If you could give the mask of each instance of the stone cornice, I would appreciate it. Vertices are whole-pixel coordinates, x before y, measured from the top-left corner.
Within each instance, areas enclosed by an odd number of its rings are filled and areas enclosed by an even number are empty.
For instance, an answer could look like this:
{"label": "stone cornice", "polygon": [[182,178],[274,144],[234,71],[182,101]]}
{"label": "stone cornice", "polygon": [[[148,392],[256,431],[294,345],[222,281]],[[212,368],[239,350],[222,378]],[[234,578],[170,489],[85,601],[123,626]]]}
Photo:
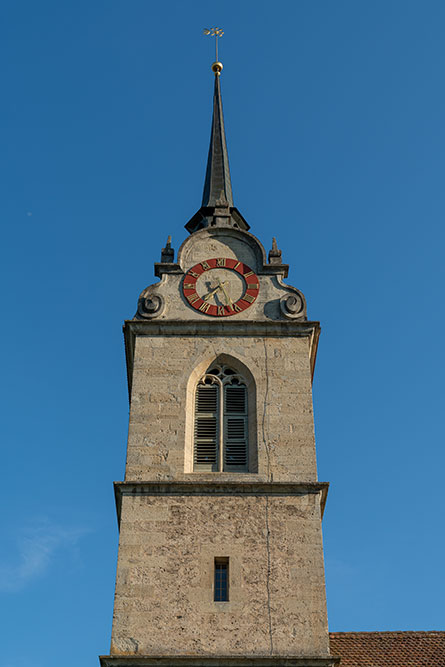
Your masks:
{"label": "stone cornice", "polygon": [[127,655],[108,655],[100,657],[100,667],[333,667],[340,664],[340,656],[322,656],[268,655],[233,656],[221,655]]}
{"label": "stone cornice", "polygon": [[319,321],[300,321],[266,320],[262,321],[248,320],[230,320],[222,319],[215,321],[206,319],[188,320],[126,320],[123,329],[135,335],[166,336],[235,336],[250,337],[254,336],[293,337],[306,337],[312,335],[314,331],[320,329]]}
{"label": "stone cornice", "polygon": [[310,356],[312,376],[314,372],[316,356],[320,331],[320,323],[315,321],[256,321],[236,320],[212,321],[204,320],[126,320],[123,327],[127,362],[127,372],[129,392],[131,393],[132,376],[134,353],[134,344],[136,336],[170,336],[203,337],[308,337],[310,341]]}
{"label": "stone cornice", "polygon": [[[156,277],[161,277],[165,274],[180,275],[184,275],[184,271],[179,264],[167,262],[159,262],[154,264],[154,273]],[[262,268],[258,273],[258,275],[281,275],[286,278],[288,276],[289,268],[289,264],[264,264]]]}
{"label": "stone cornice", "polygon": [[185,274],[179,264],[167,262],[154,263],[154,272],[156,277],[161,277],[165,274],[173,274],[181,275]]}
{"label": "stone cornice", "polygon": [[194,495],[234,496],[239,495],[268,496],[288,496],[321,493],[321,515],[323,516],[329,486],[329,482],[297,482],[231,481],[218,481],[186,480],[182,481],[134,481],[114,482],[115,497],[118,520],[120,522],[122,495],[179,495],[183,496]]}

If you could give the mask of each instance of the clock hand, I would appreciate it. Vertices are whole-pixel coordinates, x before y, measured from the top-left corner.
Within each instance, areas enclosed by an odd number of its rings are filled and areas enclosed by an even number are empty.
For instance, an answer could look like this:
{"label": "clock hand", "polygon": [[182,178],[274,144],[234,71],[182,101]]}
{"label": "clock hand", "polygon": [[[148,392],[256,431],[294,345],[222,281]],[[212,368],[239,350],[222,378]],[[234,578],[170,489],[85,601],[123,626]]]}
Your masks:
{"label": "clock hand", "polygon": [[218,280],[219,286],[223,292],[225,296],[226,300],[226,305],[229,305],[233,306],[233,302],[232,300],[225,289],[224,286],[226,284],[226,280],[224,283],[221,283],[219,279]]}
{"label": "clock hand", "polygon": [[218,287],[211,291],[207,294],[202,297],[203,300],[206,301],[212,296],[220,289],[219,286]]}
{"label": "clock hand", "polygon": [[214,289],[204,296],[202,298],[205,302],[219,290],[222,288],[223,289],[225,289],[221,286],[226,284],[226,280],[225,282],[219,285]]}

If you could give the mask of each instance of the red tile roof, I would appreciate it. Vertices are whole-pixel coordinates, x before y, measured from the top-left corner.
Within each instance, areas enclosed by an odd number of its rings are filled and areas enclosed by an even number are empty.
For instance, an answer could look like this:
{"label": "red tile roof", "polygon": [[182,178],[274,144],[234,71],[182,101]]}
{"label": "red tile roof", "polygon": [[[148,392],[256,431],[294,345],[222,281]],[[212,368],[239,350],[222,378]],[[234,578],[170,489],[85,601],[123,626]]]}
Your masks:
{"label": "red tile roof", "polygon": [[400,631],[398,632],[338,632],[330,633],[330,645],[332,655],[341,656],[340,667],[445,667],[445,631],[422,632]]}

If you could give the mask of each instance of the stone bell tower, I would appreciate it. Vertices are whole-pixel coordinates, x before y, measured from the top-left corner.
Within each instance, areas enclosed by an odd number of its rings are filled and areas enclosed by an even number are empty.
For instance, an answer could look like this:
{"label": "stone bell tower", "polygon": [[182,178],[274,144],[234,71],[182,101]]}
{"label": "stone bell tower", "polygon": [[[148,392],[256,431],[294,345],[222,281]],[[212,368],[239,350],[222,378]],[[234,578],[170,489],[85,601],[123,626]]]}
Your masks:
{"label": "stone bell tower", "polygon": [[169,239],[154,270],[159,281],[142,291],[136,315],[124,325],[130,397],[130,418],[125,480],[114,484],[120,533],[111,651],[100,659],[102,667],[287,665],[308,667],[338,665],[339,659],[330,655],[326,608],[321,522],[328,484],[317,481],[311,386],[320,325],[307,319],[305,298],[299,290],[285,283],[288,272],[275,241],[268,255],[233,202],[220,89],[221,63],[215,63],[212,129],[202,206],[185,226],[189,234],[175,257]]}

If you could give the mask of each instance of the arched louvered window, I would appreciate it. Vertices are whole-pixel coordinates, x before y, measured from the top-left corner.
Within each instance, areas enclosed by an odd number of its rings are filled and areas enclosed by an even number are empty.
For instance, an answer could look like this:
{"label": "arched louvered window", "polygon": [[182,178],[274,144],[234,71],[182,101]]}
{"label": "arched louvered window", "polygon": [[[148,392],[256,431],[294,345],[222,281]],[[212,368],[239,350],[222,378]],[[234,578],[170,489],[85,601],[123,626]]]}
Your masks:
{"label": "arched louvered window", "polygon": [[226,366],[212,366],[197,385],[195,400],[194,457],[194,470],[207,471],[223,471],[244,472],[248,470],[248,418],[247,389],[244,379],[232,369]]}

